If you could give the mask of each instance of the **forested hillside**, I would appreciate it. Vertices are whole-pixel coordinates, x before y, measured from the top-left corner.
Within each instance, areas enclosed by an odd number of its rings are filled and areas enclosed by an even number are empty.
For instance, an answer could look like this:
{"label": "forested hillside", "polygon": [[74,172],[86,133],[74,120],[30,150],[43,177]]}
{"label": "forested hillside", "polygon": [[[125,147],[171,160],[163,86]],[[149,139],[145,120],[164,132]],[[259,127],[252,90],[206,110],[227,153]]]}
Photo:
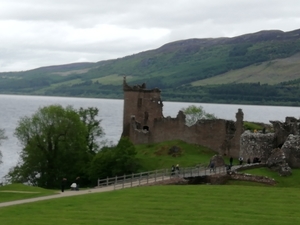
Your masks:
{"label": "forested hillside", "polygon": [[286,32],[276,31],[263,31],[231,38],[215,38],[182,40],[166,44],[157,49],[143,52],[122,58],[92,63],[80,63],[45,67],[23,72],[0,73],[0,93],[11,94],[19,94],[65,96],[97,97],[106,98],[122,98],[122,85],[123,76],[127,76],[128,84],[137,84],[146,83],[148,88],[157,87],[161,89],[164,100],[173,101],[207,102],[216,103],[266,104],[277,105],[300,105],[300,93],[299,89],[300,77],[300,41],[300,30]]}

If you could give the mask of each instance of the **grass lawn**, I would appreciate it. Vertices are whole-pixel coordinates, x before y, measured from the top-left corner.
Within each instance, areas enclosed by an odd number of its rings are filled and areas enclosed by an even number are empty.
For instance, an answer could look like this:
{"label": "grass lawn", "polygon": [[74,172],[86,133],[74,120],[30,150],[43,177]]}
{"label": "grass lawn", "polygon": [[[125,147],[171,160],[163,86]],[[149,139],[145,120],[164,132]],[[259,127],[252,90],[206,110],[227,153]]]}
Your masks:
{"label": "grass lawn", "polygon": [[300,193],[298,188],[259,187],[255,186],[247,186],[225,185],[220,186],[206,185],[181,186],[177,185],[167,186],[156,186],[132,188],[109,192],[62,198],[8,207],[0,208],[1,225],[32,225],[37,224],[41,225],[90,224],[118,224],[122,225],[143,224],[176,224],[180,225],[185,224],[221,224],[225,225],[240,224],[238,225],[268,224],[273,225],[296,224],[300,223],[299,211],[300,201]]}
{"label": "grass lawn", "polygon": [[[299,208],[300,204],[300,169],[294,169],[291,177],[280,177],[277,173],[265,168],[259,168],[240,172],[273,177],[278,183],[275,187],[251,182],[237,181],[231,181],[226,185],[162,185],[131,188],[108,192],[88,194],[54,199],[0,208],[0,225],[67,225],[71,224],[78,225],[95,224],[114,225],[159,224],[177,225],[202,224],[209,225],[213,224],[220,225],[251,225],[256,224],[271,225],[300,224]],[[190,145],[180,141],[172,141],[154,145],[137,145],[138,158],[143,166],[143,170],[151,170],[171,167],[171,165],[179,163],[181,167],[207,164],[211,156],[215,154],[208,149],[200,146]],[[0,202],[43,196],[57,193],[57,190],[46,190],[41,188],[26,186],[19,184],[12,184],[0,188]],[[175,158],[167,154],[172,145],[180,148],[180,154]],[[16,192],[2,192],[5,191],[18,191]],[[223,158],[228,162],[228,158]]]}

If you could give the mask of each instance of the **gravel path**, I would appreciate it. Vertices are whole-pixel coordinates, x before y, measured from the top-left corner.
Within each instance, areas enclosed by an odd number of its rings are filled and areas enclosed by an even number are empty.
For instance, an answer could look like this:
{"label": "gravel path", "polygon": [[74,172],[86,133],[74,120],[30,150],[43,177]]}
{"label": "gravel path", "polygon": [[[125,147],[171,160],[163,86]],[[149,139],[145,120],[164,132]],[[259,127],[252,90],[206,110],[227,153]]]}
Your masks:
{"label": "gravel path", "polygon": [[[103,192],[112,191],[116,188],[112,185],[113,186],[109,186],[100,188],[86,189],[88,190],[73,191],[69,190],[62,193],[61,192],[53,195],[46,196],[34,198],[19,200],[7,202],[0,203],[0,208],[3,207],[21,204],[39,201],[58,198],[65,197],[80,195],[87,194]],[[168,177],[164,177],[163,181],[159,182],[155,179],[154,178],[147,180],[147,185],[168,184],[172,183],[177,183],[182,181],[182,179],[176,179]],[[206,169],[202,171],[196,171],[194,175],[192,172],[191,176],[211,175],[216,173],[210,173],[209,170],[210,169]],[[144,186],[137,181],[133,182],[129,182],[130,186],[124,186],[129,187]],[[234,166],[232,169],[234,170],[243,166]],[[218,173],[226,172],[224,170],[220,171],[216,170],[217,174]],[[191,174],[189,172],[187,175]],[[183,176],[182,174],[181,177]]]}
{"label": "gravel path", "polygon": [[19,200],[7,202],[0,203],[0,208],[3,207],[14,205],[22,204],[27,203],[39,201],[51,199],[66,197],[79,195],[95,193],[101,192],[105,192],[114,190],[114,187],[112,186],[107,186],[109,187],[97,188],[85,190],[73,191],[69,191],[61,192],[57,194],[46,196],[34,198]]}

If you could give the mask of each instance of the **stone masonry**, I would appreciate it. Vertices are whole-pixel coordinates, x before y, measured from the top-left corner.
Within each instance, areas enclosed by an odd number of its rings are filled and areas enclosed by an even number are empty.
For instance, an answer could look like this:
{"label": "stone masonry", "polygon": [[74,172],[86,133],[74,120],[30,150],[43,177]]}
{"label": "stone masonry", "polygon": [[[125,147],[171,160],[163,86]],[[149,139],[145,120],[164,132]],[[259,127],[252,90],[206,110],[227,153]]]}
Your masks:
{"label": "stone masonry", "polygon": [[163,103],[160,96],[161,90],[155,88],[150,90],[146,89],[146,84],[130,86],[126,83],[126,77],[124,77],[123,85],[124,97],[123,131],[122,136],[127,137],[135,144],[146,144],[157,143],[170,140],[182,140],[188,143],[197,144],[208,147],[215,151],[217,153],[234,157],[238,157],[240,149],[240,137],[243,132],[243,113],[241,109],[239,109],[236,115],[236,121],[220,119],[208,120],[198,120],[197,123],[189,127],[185,123],[185,116],[183,112],[179,111],[176,118],[164,117],[162,112],[163,108]]}

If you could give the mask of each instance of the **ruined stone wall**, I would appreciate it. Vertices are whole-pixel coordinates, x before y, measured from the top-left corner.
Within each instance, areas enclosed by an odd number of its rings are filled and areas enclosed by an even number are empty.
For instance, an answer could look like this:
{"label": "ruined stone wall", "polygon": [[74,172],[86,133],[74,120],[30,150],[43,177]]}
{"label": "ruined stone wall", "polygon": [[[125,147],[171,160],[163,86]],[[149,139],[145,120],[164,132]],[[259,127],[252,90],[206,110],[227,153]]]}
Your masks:
{"label": "ruined stone wall", "polygon": [[290,134],[285,142],[281,148],[286,157],[286,161],[290,167],[295,168],[300,168],[300,135],[296,135]]}
{"label": "ruined stone wall", "polygon": [[166,117],[168,118],[163,117],[162,110],[163,106],[160,95],[160,90],[156,88],[148,91],[145,84],[133,86],[127,85],[125,77],[124,79],[123,86],[124,96],[123,132],[121,136],[127,136],[135,144],[157,143],[170,140],[182,140],[188,143],[199,144],[207,147],[222,155],[229,155],[233,157],[238,157],[240,144],[239,139],[243,129],[243,114],[240,109],[236,115],[237,122],[220,119],[212,120],[199,120],[197,123],[190,127],[185,125],[185,115],[180,110],[176,118]]}
{"label": "ruined stone wall", "polygon": [[244,159],[244,163],[249,157],[252,163],[252,161],[254,157],[258,157],[263,162],[267,162],[265,161],[269,158],[274,147],[273,145],[274,141],[274,134],[272,133],[263,134],[261,133],[253,133],[249,131],[246,131],[241,135],[240,140],[240,154]]}
{"label": "ruined stone wall", "polygon": [[[198,121],[194,126],[188,127],[185,123],[185,118],[182,112],[180,112],[176,118],[170,118],[170,117],[158,119],[154,121],[152,129],[149,129],[149,132],[133,129],[131,133],[131,139],[135,144],[150,143],[157,143],[170,140],[181,140],[190,143],[202,145],[207,147],[222,155],[225,153],[222,149],[224,144],[224,139],[229,143],[228,150],[226,154],[234,156],[232,157],[237,157],[239,150],[239,145],[230,143],[233,140],[227,139],[233,136],[227,133],[228,124],[227,120],[220,119],[212,120],[202,120]],[[230,148],[231,144],[237,148],[236,149]],[[230,122],[234,124],[233,120]]]}

